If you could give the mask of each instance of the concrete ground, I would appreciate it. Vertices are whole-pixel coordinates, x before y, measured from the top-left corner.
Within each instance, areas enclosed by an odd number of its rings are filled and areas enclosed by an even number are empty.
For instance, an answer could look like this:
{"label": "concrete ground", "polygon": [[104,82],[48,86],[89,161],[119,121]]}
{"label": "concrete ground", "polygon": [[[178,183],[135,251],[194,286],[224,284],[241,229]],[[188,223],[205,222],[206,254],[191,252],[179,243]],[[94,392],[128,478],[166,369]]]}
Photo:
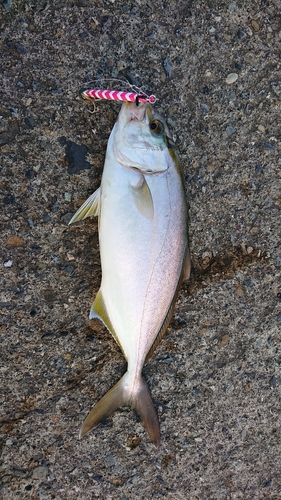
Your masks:
{"label": "concrete ground", "polygon": [[[10,1],[1,1],[1,84],[0,88],[1,200],[1,387],[0,426],[2,438],[1,493],[3,500],[26,499],[86,500],[91,499],[250,500],[281,499],[280,422],[281,238],[280,233],[281,179],[281,51],[280,0],[227,2],[136,0],[125,3],[118,0]],[[81,99],[80,91],[86,81],[97,81],[89,86],[113,87],[126,90],[124,85],[104,78],[128,79],[159,98],[156,107],[166,118],[178,147],[185,172],[187,197],[190,205],[190,232],[193,269],[190,281],[182,286],[171,327],[144,369],[158,411],[161,428],[161,445],[156,449],[135,414],[128,407],[120,410],[80,441],[79,427],[93,404],[119,379],[125,368],[125,361],[115,341],[98,322],[88,322],[90,304],[99,287],[101,275],[96,220],[88,220],[76,227],[66,225],[78,206],[99,185],[108,136],[120,109],[119,103],[99,102],[94,108]]]}

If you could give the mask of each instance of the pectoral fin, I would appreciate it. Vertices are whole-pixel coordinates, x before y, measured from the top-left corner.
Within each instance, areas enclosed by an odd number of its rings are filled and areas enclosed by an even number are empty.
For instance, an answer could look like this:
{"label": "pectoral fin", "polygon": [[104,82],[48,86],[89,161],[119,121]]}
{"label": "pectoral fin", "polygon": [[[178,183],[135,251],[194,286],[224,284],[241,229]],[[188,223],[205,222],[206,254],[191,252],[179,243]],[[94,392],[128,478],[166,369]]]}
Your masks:
{"label": "pectoral fin", "polygon": [[84,219],[91,216],[98,216],[100,212],[100,188],[98,188],[82,205],[77,211],[72,218],[69,223],[70,224]]}
{"label": "pectoral fin", "polygon": [[134,198],[135,204],[140,213],[149,220],[152,221],[154,216],[154,208],[153,201],[150,189],[144,176],[143,177],[142,173],[137,183],[137,184],[131,186],[132,191]]}
{"label": "pectoral fin", "polygon": [[96,318],[100,320],[106,327],[112,335],[117,343],[121,349],[126,359],[126,356],[123,350],[119,340],[112,325],[111,321],[108,315],[105,303],[102,294],[101,290],[99,290],[93,303],[90,312],[89,318],[91,319]]}

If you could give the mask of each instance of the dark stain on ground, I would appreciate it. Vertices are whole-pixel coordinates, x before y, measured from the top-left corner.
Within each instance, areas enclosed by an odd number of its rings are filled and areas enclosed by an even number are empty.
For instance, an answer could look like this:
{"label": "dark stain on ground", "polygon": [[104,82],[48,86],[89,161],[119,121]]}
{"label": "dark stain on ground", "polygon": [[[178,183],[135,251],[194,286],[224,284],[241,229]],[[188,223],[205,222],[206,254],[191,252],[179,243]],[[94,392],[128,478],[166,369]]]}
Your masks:
{"label": "dark stain on ground", "polygon": [[244,245],[234,247],[222,255],[212,256],[203,259],[203,261],[196,261],[192,267],[190,279],[183,285],[183,289],[190,295],[196,294],[201,288],[209,286],[209,285],[222,279],[224,280],[233,278],[238,270],[242,271],[252,265],[258,262],[263,264],[266,258],[266,253],[262,252],[258,248],[254,249],[249,253]]}

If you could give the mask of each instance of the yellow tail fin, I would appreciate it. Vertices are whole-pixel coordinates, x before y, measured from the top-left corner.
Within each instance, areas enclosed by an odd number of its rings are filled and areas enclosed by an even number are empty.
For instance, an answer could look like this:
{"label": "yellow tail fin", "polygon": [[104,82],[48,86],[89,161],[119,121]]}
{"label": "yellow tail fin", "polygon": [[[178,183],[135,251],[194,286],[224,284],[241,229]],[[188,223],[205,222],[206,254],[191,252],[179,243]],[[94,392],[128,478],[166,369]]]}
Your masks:
{"label": "yellow tail fin", "polygon": [[105,419],[111,415],[116,409],[124,405],[129,404],[140,416],[144,426],[147,430],[152,441],[157,445],[160,443],[160,431],[157,413],[154,407],[148,386],[144,378],[140,377],[137,386],[134,383],[134,389],[132,390],[128,383],[128,371],[113,388],[108,391],[105,395],[92,409],[86,418],[80,432],[80,437],[83,436],[96,426],[97,426],[100,421]]}

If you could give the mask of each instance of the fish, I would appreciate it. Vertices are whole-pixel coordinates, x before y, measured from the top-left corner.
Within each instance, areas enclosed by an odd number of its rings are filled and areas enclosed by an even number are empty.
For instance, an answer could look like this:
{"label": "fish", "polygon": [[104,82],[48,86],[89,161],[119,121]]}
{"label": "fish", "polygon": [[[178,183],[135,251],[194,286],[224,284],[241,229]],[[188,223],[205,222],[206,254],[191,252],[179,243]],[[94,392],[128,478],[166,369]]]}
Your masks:
{"label": "fish", "polygon": [[189,278],[191,265],[188,236],[188,210],[183,172],[177,151],[165,121],[149,103],[138,103],[124,102],[109,138],[100,187],[87,199],[70,220],[70,224],[97,215],[102,275],[100,288],[90,310],[90,319],[97,318],[105,325],[120,347],[127,362],[127,371],[122,377],[91,410],[84,422],[80,434],[80,438],[122,406],[131,406],[139,415],[152,441],[158,446],[160,439],[160,427],[157,413],[146,381],[142,373],[144,363],[149,359],[164,336],[172,316],[175,304],[182,282]]}

